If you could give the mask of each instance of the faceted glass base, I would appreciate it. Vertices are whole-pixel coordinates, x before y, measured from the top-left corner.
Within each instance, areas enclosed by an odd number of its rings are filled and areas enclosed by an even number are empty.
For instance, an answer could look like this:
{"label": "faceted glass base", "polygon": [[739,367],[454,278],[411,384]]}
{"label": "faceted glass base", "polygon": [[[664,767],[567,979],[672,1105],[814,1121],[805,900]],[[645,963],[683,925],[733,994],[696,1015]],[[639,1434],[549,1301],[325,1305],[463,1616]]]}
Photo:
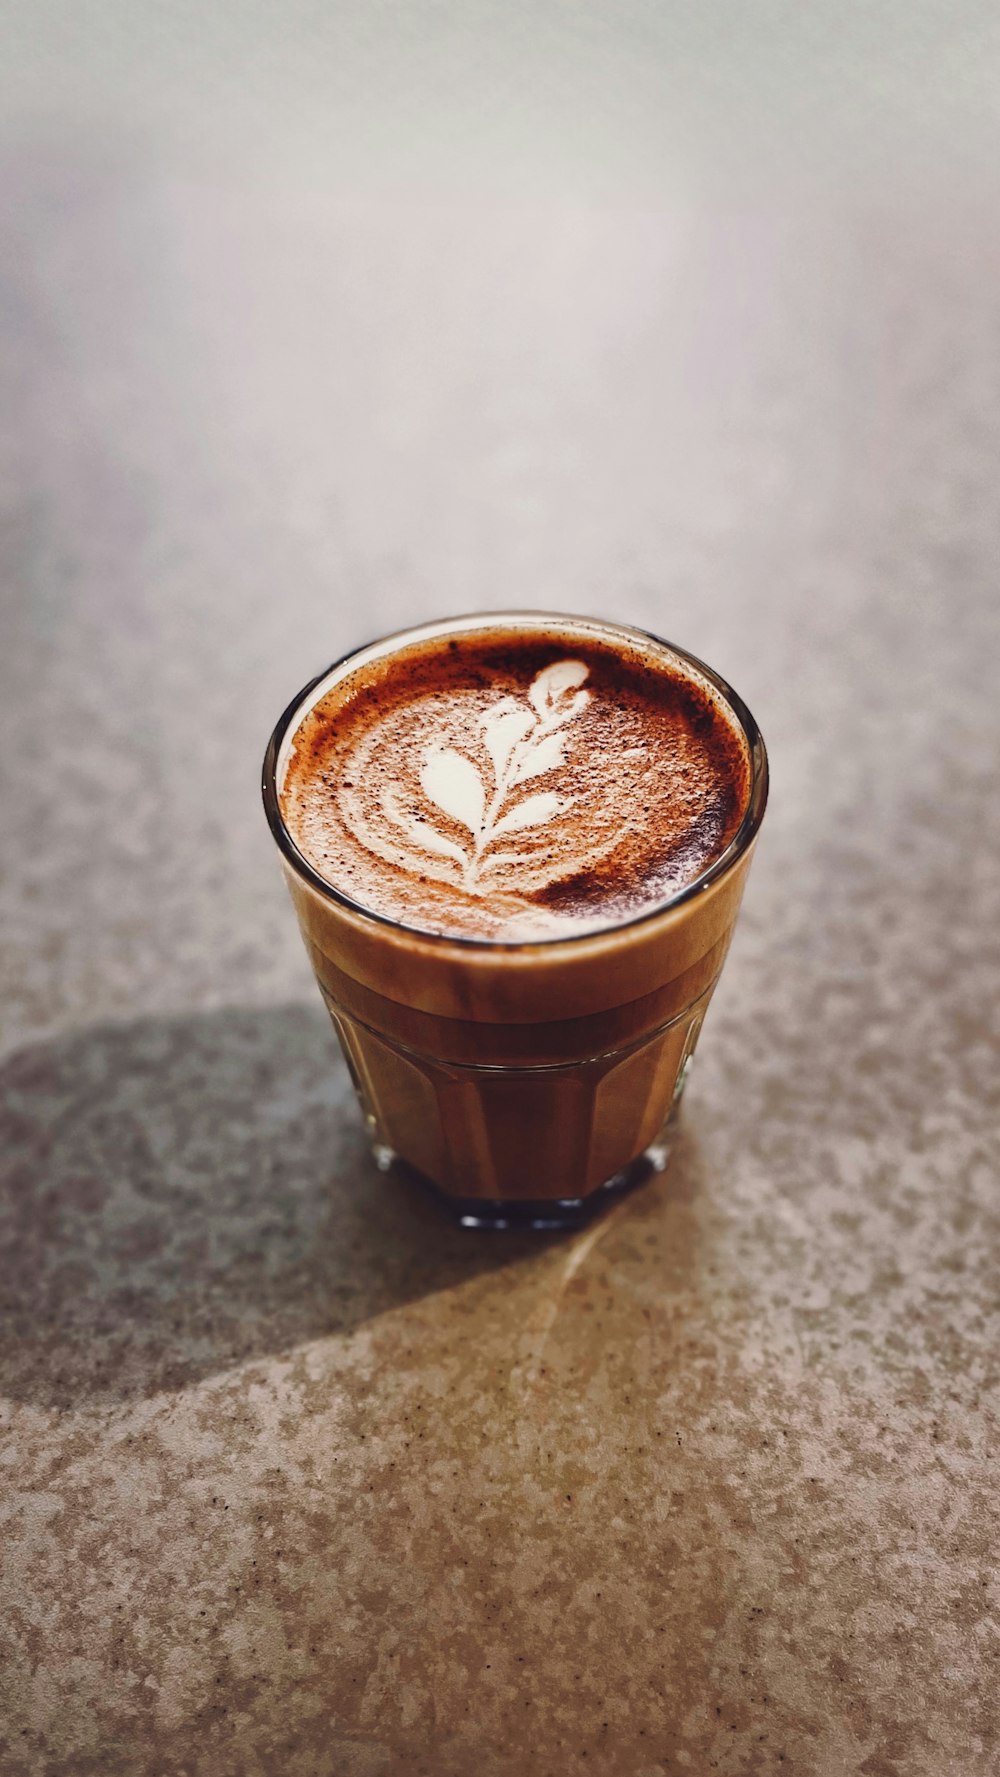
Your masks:
{"label": "faceted glass base", "polygon": [[668,1123],[657,1140],[625,1168],[583,1197],[530,1200],[501,1200],[453,1197],[443,1191],[422,1173],[381,1144],[373,1144],[373,1154],[380,1171],[399,1171],[419,1186],[454,1224],[465,1228],[483,1230],[531,1229],[543,1231],[580,1229],[585,1226],[613,1202],[664,1170],[669,1156]]}
{"label": "faceted glass base", "polygon": [[641,1182],[665,1163],[664,1120],[681,1096],[708,992],[676,1017],[628,1045],[574,1061],[511,1066],[458,1062],[415,1051],[349,1016],[326,996],[351,1074],[376,1162],[383,1167],[398,1164],[420,1179],[453,1218],[466,1227],[574,1228],[589,1220],[603,1202]]}

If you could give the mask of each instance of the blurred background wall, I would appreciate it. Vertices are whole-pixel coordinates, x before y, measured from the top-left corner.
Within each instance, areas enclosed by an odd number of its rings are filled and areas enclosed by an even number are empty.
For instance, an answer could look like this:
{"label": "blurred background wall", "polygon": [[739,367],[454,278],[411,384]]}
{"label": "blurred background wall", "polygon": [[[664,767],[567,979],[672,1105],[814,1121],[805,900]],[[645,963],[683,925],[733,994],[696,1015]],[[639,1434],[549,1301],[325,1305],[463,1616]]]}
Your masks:
{"label": "blurred background wall", "polygon": [[[805,904],[850,868],[852,823],[917,871],[939,869],[932,813],[941,796],[989,797],[996,738],[966,716],[971,679],[983,690],[996,643],[1000,13],[977,0],[885,4],[673,3],[409,4],[17,0],[0,8],[4,503],[0,723],[6,767],[2,896],[10,1041],[78,1020],[311,992],[257,805],[257,766],[271,722],[300,683],[356,641],[434,613],[511,603],[623,615],[704,654],[734,681],[761,716],[774,754],[776,793],[759,895],[792,879]],[[946,774],[941,749],[961,752],[963,772]]]}

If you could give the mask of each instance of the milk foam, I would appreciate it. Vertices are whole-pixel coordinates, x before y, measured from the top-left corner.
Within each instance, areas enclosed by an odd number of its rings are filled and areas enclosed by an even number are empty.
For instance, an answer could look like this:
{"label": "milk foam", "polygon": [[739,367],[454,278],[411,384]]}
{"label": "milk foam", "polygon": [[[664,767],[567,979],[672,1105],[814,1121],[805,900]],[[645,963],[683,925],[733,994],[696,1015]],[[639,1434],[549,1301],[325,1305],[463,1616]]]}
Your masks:
{"label": "milk foam", "polygon": [[698,875],[732,837],[746,802],[748,771],[745,746],[717,698],[664,665],[574,637],[507,634],[405,653],[333,689],[306,717],[296,733],[282,793],[282,813],[298,847],[322,876],[365,907],[407,924],[458,935],[506,938],[556,936],[617,923],[652,905]]}

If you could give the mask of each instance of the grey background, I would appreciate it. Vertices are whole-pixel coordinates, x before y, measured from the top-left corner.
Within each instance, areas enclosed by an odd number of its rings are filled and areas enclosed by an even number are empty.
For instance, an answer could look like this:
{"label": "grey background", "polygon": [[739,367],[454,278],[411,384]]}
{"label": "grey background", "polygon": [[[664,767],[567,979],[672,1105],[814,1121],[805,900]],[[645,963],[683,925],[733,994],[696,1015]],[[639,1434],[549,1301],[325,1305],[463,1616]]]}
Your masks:
{"label": "grey background", "polygon": [[[9,1043],[85,1018],[269,999],[306,988],[255,802],[256,761],[273,718],[299,684],[353,642],[432,613],[517,603],[622,614],[704,653],[758,709],[774,754],[777,791],[758,877],[786,884],[797,903],[818,854],[827,888],[866,833],[885,855],[942,843],[942,802],[992,795],[996,529],[997,21],[988,7],[282,8],[8,7],[0,103],[5,306],[3,673],[5,1020]],[[939,776],[945,749],[962,756],[946,790]]]}
{"label": "grey background", "polygon": [[[3,564],[0,585],[0,1123],[5,1180],[3,1430],[9,1467],[4,1771],[197,1771],[520,1773],[566,1768],[568,1734],[602,1771],[752,1770],[932,1777],[993,1769],[995,1441],[1000,554],[1000,23],[991,6],[309,6],[8,5],[0,81]],[[738,938],[698,1056],[682,1147],[666,1179],[586,1249],[461,1247],[370,1173],[266,835],[256,783],[267,732],[297,686],[354,642],[429,615],[515,603],[623,616],[705,655],[748,698],[771,746],[774,792]],[[528,1655],[544,1724],[534,1737],[480,1662],[501,1617]],[[250,1568],[264,1504],[296,1575]],[[428,1413],[421,1455],[403,1433],[417,1395]],[[555,1620],[536,1601],[537,1576],[563,1588]],[[467,1603],[453,1533],[482,1577]],[[608,1533],[639,1522],[642,1558]],[[624,1460],[664,1428],[647,1469]],[[546,1446],[568,1465],[553,1493]]]}

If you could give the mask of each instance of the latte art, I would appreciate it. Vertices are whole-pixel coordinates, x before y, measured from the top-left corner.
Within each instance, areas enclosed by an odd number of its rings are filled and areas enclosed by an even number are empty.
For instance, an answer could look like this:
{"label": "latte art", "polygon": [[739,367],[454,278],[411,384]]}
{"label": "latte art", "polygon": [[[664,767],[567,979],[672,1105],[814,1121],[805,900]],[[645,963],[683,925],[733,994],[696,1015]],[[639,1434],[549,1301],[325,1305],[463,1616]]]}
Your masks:
{"label": "latte art", "polygon": [[282,793],[282,812],[297,845],[322,876],[364,906],[425,929],[494,937],[540,936],[618,922],[694,877],[731,838],[746,802],[746,760],[735,729],[706,690],[638,652],[632,658],[586,638],[509,634],[404,653],[332,688],[299,726]]}
{"label": "latte art", "polygon": [[[527,838],[532,829],[560,827],[560,819],[579,799],[552,789],[528,789],[538,778],[556,779],[566,759],[569,726],[590,701],[590,693],[580,687],[590,671],[581,661],[565,660],[540,671],[523,700],[510,695],[496,696],[479,714],[469,743],[469,694],[427,699],[416,714],[412,709],[389,715],[364,736],[349,759],[350,784],[335,791],[345,825],[374,855],[481,896],[500,886],[533,890],[557,874],[548,837],[541,847]],[[417,747],[417,784],[410,783],[405,764],[403,780],[382,786],[375,811],[359,789],[385,755],[407,762],[413,728],[436,730],[436,737]],[[571,840],[559,853],[558,869],[583,868],[615,843],[611,832],[598,847],[579,849]]]}
{"label": "latte art", "polygon": [[[563,765],[565,738],[560,731],[589,701],[589,692],[574,689],[586,678],[588,670],[581,662],[563,661],[541,671],[529,689],[527,711],[513,697],[503,696],[480,717],[481,739],[493,770],[493,793],[487,804],[485,785],[475,762],[452,747],[429,749],[419,777],[424,793],[439,809],[468,829],[473,841],[473,851],[458,854],[463,864],[463,886],[471,892],[478,890],[481,876],[491,869],[525,861],[523,854],[498,852],[488,855],[501,836],[553,821],[568,805],[567,799],[552,791],[524,795],[504,811],[520,786]],[[441,850],[441,840],[435,835],[435,849]]]}

